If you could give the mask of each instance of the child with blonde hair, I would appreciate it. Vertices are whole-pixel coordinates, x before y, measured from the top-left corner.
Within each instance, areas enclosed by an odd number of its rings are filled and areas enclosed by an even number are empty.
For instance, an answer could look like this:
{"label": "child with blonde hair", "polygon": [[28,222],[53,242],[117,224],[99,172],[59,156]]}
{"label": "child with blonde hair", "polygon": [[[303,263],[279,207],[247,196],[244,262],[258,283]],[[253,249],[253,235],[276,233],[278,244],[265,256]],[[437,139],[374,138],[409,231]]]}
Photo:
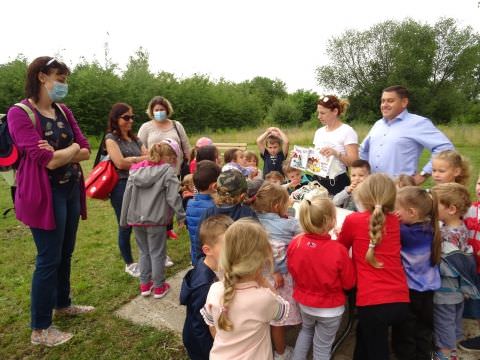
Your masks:
{"label": "child with blonde hair", "polygon": [[438,200],[434,193],[416,186],[407,186],[399,189],[396,196],[395,210],[400,220],[401,254],[402,262],[406,273],[410,296],[409,314],[406,320],[392,328],[392,340],[394,352],[399,360],[408,360],[413,359],[424,360],[430,360],[432,351],[433,317],[433,301],[434,291],[440,288],[440,276],[439,267],[441,252],[441,237],[438,216]]}
{"label": "child with blonde hair", "polygon": [[331,348],[341,321],[345,306],[346,299],[344,291],[352,288],[355,284],[355,274],[353,264],[346,249],[338,242],[331,239],[329,233],[336,225],[336,211],[332,201],[327,198],[318,196],[308,200],[302,200],[300,207],[300,223],[304,233],[295,237],[289,245],[287,255],[288,269],[294,279],[294,288],[293,297],[299,304],[303,321],[301,330],[296,342],[293,359],[297,360],[306,359],[313,340],[313,359],[331,359]]}
{"label": "child with blonde hair", "polygon": [[455,183],[437,184],[432,190],[438,198],[439,204],[438,208],[439,218],[443,223],[441,230],[442,237],[440,270],[441,280],[441,288],[434,293],[434,342],[437,350],[434,355],[434,360],[457,359],[456,344],[463,336],[463,329],[462,318],[464,307],[464,298],[480,299],[475,261],[472,248],[468,243],[468,230],[465,225],[462,218],[468,210],[471,204],[469,192],[463,185]]}
{"label": "child with blonde hair", "polygon": [[454,150],[446,150],[436,154],[432,158],[432,178],[435,184],[440,184],[454,182],[467,186],[470,175],[470,163],[464,156]]}
{"label": "child with blonde hair", "polygon": [[211,328],[214,335],[214,340],[210,355],[210,360],[223,359],[273,359],[269,325],[272,320],[281,321],[288,317],[289,303],[273,293],[263,275],[266,268],[271,270],[273,263],[272,252],[267,233],[259,223],[251,219],[240,219],[230,226],[226,232],[224,245],[220,257],[220,267],[224,273],[222,281],[213,284],[210,288],[205,305],[201,311],[205,321]]}
{"label": "child with blonde hair", "polygon": [[301,232],[297,218],[287,216],[287,211],[289,204],[289,196],[287,190],[279,185],[271,183],[265,183],[257,192],[253,203],[253,207],[261,224],[263,225],[268,234],[270,243],[272,247],[274,263],[274,270],[273,277],[268,278],[280,296],[289,302],[290,306],[290,312],[288,318],[280,324],[274,320],[271,324],[272,339],[275,351],[274,359],[289,359],[291,355],[292,349],[285,344],[285,326],[293,325],[297,325],[302,322],[298,307],[292,296],[293,290],[293,280],[287,269],[286,258],[287,248],[293,237]]}
{"label": "child with blonde hair", "polygon": [[406,319],[408,312],[409,294],[407,282],[400,255],[400,226],[398,217],[393,213],[396,195],[396,188],[394,182],[385,174],[377,173],[369,176],[357,187],[354,193],[354,198],[359,212],[350,214],[345,219],[337,240],[348,249],[352,248],[352,256],[356,269],[357,287],[356,302],[358,314],[357,337],[354,355],[354,359],[388,359],[389,355],[388,335],[390,326],[398,324]]}
{"label": "child with blonde hair", "polygon": [[154,297],[158,299],[164,297],[170,289],[170,285],[165,280],[165,270],[167,226],[172,223],[172,215],[176,214],[179,227],[183,226],[185,215],[179,191],[180,183],[176,175],[176,167],[177,159],[180,153],[180,148],[177,142],[168,138],[152,146],[149,151],[148,159],[136,164],[131,167],[123,200],[120,225],[123,226],[128,225],[133,227],[140,254],[140,290],[142,296],[149,296],[153,289]]}

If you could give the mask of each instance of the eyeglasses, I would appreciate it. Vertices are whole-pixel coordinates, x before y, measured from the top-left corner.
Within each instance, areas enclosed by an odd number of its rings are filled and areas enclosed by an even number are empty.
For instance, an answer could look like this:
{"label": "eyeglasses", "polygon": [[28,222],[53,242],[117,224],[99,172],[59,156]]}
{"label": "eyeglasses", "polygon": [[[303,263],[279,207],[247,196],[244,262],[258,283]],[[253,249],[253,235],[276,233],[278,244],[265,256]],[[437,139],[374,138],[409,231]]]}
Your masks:
{"label": "eyeglasses", "polygon": [[119,117],[123,119],[126,121],[133,121],[134,119],[134,115],[124,115],[122,116]]}

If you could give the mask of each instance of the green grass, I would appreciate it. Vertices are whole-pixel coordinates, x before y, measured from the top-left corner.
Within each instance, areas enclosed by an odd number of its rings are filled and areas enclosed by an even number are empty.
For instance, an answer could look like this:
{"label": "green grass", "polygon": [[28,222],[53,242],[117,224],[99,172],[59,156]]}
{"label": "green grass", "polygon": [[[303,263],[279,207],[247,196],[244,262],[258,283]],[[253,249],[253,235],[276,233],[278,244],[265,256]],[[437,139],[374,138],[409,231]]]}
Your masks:
{"label": "green grass", "polygon": [[[114,316],[114,311],[138,295],[138,280],[126,275],[116,242],[116,224],[113,210],[108,202],[88,200],[88,221],[81,221],[72,264],[72,295],[75,303],[93,305],[97,308],[95,312],[78,318],[63,318],[55,321],[59,328],[74,332],[75,336],[69,343],[53,349],[32,346],[29,341],[30,303],[30,287],[36,252],[29,230],[15,219],[12,213],[0,219],[0,359],[142,359],[146,357],[158,359],[187,359],[186,354],[181,344],[181,339],[170,331],[162,331],[146,326],[138,326]],[[480,167],[480,157],[477,146],[480,141],[480,126],[458,127],[441,127],[453,140],[459,151],[471,160],[473,170],[470,181],[472,193]],[[168,252],[175,262],[175,266],[167,271],[168,277],[189,265],[189,245],[187,233],[183,230],[179,241],[168,241]],[[255,139],[264,129],[251,129],[240,131],[229,130],[211,134],[212,140],[219,142],[247,142],[250,149],[256,150]],[[292,144],[310,144],[315,130],[313,123],[303,127],[286,130]],[[0,210],[10,207],[11,203],[8,187],[0,176]],[[361,140],[369,129],[368,125],[355,125]],[[86,172],[90,172],[92,160],[83,165]],[[190,137],[193,144],[203,134],[196,134]],[[423,164],[429,157],[425,152],[422,157]]]}

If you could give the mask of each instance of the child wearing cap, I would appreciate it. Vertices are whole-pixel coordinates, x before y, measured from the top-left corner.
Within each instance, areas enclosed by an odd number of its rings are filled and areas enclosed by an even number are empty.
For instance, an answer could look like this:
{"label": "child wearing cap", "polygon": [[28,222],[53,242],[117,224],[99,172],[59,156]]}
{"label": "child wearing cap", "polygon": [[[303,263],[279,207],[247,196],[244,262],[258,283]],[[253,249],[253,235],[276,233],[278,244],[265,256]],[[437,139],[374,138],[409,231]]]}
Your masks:
{"label": "child wearing cap", "polygon": [[[214,199],[215,203],[214,207],[206,209],[199,221],[197,231],[197,240],[199,236],[198,230],[204,220],[212,216],[221,214],[229,216],[234,221],[244,217],[251,217],[258,220],[255,212],[248,206],[243,204],[247,191],[247,181],[240,171],[231,169],[221,173],[217,180],[217,193]],[[197,243],[197,248],[195,253],[204,256]]]}
{"label": "child wearing cap", "polygon": [[150,148],[147,160],[132,165],[124,194],[120,219],[120,226],[132,226],[140,254],[140,290],[142,296],[148,296],[153,292],[155,298],[159,299],[165,296],[171,287],[165,280],[166,243],[167,233],[167,225],[171,224],[173,213],[176,214],[179,227],[183,226],[185,214],[182,204],[182,199],[179,193],[180,182],[177,177],[175,168],[180,151],[178,143],[171,139],[165,139]]}
{"label": "child wearing cap", "polygon": [[191,160],[189,166],[190,174],[194,174],[196,170],[196,166],[197,162],[196,159],[196,155],[199,149],[205,146],[209,146],[213,145],[213,141],[210,138],[206,137],[202,137],[197,140],[195,147],[191,150],[190,157]]}

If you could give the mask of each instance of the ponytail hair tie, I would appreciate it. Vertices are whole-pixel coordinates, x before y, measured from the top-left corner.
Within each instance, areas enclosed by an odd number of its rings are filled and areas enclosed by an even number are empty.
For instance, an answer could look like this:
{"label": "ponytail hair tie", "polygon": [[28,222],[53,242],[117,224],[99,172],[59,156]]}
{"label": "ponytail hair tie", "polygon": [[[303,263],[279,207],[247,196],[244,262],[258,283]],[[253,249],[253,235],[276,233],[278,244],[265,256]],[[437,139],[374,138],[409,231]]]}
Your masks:
{"label": "ponytail hair tie", "polygon": [[306,202],[311,206],[312,205],[310,200],[306,199]]}
{"label": "ponytail hair tie", "polygon": [[369,249],[374,249],[376,246],[376,244],[371,242],[370,242],[368,246]]}
{"label": "ponytail hair tie", "polygon": [[377,204],[373,207],[376,209],[382,210],[383,206],[381,204]]}

